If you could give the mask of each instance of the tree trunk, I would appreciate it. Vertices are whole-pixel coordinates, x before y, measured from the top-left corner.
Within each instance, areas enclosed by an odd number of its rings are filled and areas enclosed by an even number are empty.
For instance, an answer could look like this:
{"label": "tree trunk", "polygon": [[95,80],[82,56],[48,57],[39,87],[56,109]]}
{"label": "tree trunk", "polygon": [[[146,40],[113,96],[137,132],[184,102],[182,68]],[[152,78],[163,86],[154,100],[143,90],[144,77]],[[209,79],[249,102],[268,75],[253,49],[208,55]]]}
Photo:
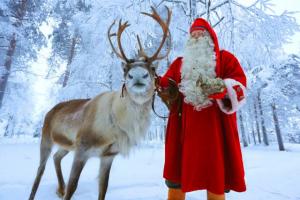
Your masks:
{"label": "tree trunk", "polygon": [[165,141],[166,137],[167,124],[167,120],[165,118],[163,119],[164,121],[162,135],[164,140],[162,141]]}
{"label": "tree trunk", "polygon": [[280,151],[284,151],[285,150],[283,141],[281,132],[279,124],[278,117],[276,109],[276,106],[274,102],[271,104],[273,117],[275,128],[276,134],[279,147],[279,148]]}
{"label": "tree trunk", "polygon": [[113,71],[115,56],[114,58],[114,54],[115,53],[111,52],[112,63],[111,64],[109,67],[108,76],[108,85],[111,92],[113,89],[113,81],[112,83],[113,77]]}
{"label": "tree trunk", "polygon": [[247,133],[248,144],[251,144],[251,140],[248,130]]}
{"label": "tree trunk", "polygon": [[190,24],[192,23],[197,16],[197,4],[196,0],[189,0],[190,14]]}
{"label": "tree trunk", "polygon": [[211,12],[210,8],[211,10],[211,0],[205,0],[206,6],[206,18],[210,25],[211,23],[210,16]]}
{"label": "tree trunk", "polygon": [[70,52],[68,59],[68,63],[67,64],[64,78],[63,83],[63,87],[66,87],[67,84],[70,76],[70,64],[72,63],[74,56],[75,52],[76,40],[77,40],[75,36],[74,38],[73,36],[72,41]]}
{"label": "tree trunk", "polygon": [[251,123],[252,124],[252,128],[251,132],[252,130],[252,135],[255,146],[257,144],[255,134],[254,127],[253,123]]}
{"label": "tree trunk", "polygon": [[240,123],[239,123],[240,125],[242,138],[243,146],[246,147],[248,146],[247,139],[245,132],[244,123],[243,125],[244,121],[243,123],[243,118],[240,110],[239,115],[239,119]]}
{"label": "tree trunk", "polygon": [[5,128],[4,137],[6,137],[10,135],[9,131],[11,120],[12,122],[13,117],[14,116],[10,115],[9,116],[6,127]]}
{"label": "tree trunk", "polygon": [[0,80],[0,109],[2,106],[3,100],[5,92],[7,85],[8,79],[10,72],[12,63],[12,59],[15,51],[16,45],[16,37],[14,33],[11,39],[8,50],[6,55],[6,59],[4,65],[5,69],[3,74],[1,75]]}
{"label": "tree trunk", "polygon": [[269,144],[267,133],[266,129],[265,124],[263,113],[261,98],[260,94],[261,95],[260,91],[259,90],[258,94],[257,99],[258,97],[258,103],[260,114],[261,120],[261,124],[263,135],[263,141],[266,146],[270,145]]}
{"label": "tree trunk", "polygon": [[112,66],[109,66],[109,73],[108,77],[109,79],[108,83],[110,91],[114,90],[113,89],[113,82],[112,81],[113,77],[112,68],[114,66],[110,65]]}
{"label": "tree trunk", "polygon": [[256,130],[258,137],[258,141],[260,145],[261,143],[261,137],[259,125],[258,118],[258,114],[256,104],[254,100],[254,105],[253,103],[254,108],[255,122],[256,126]]}
{"label": "tree trunk", "polygon": [[27,0],[22,0],[18,2],[20,3],[19,4],[17,10],[15,10],[14,15],[16,16],[13,16],[17,19],[13,24],[14,26],[19,27],[23,24],[22,23],[23,19],[26,14],[26,10],[27,10],[26,8],[27,4]]}
{"label": "tree trunk", "polygon": [[251,110],[252,102],[250,103],[249,101],[248,104],[248,112],[250,116],[250,119],[248,121],[249,126],[251,126],[251,131],[250,129],[251,133],[252,136],[253,140],[253,141],[255,145],[257,144],[255,135],[254,126],[255,121],[254,119],[255,117],[252,110]]}
{"label": "tree trunk", "polygon": [[245,133],[246,136],[248,141],[248,145],[252,143],[251,142],[250,134],[249,134],[251,131],[249,127],[249,123],[248,122],[252,120],[249,120],[249,113],[246,113],[246,111],[242,117],[243,117],[243,118]]}

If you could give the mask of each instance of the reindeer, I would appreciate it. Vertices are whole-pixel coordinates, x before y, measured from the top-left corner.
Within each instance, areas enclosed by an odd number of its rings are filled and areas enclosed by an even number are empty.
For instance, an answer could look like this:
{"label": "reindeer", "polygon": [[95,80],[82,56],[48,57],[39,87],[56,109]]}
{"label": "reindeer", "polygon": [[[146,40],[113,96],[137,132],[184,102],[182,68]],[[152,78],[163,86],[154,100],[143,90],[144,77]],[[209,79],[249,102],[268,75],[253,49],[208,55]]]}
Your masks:
{"label": "reindeer", "polygon": [[[113,51],[123,62],[123,66],[125,82],[123,86],[119,91],[105,92],[91,99],[78,99],[60,103],[58,104],[47,113],[44,122],[40,147],[40,161],[36,176],[29,199],[33,200],[37,190],[53,145],[57,144],[59,147],[57,151],[53,156],[58,183],[57,195],[65,200],[70,200],[76,189],[79,178],[83,168],[88,159],[93,156],[98,156],[101,160],[99,182],[99,191],[98,200],[104,200],[108,185],[109,175],[113,160],[117,154],[128,155],[130,148],[138,143],[144,136],[149,125],[152,99],[155,89],[156,64],[155,61],[163,59],[168,55],[169,49],[164,56],[159,56],[160,51],[164,45],[167,38],[170,38],[169,26],[171,17],[171,11],[166,7],[168,15],[164,22],[152,6],[152,13],[141,12],[145,15],[149,16],[159,23],[163,31],[163,36],[160,44],[157,50],[151,57],[147,56],[142,46],[139,36],[137,35],[139,48],[139,52],[133,60],[127,58],[122,47],[121,36],[124,30],[129,26],[128,22],[123,23],[120,19],[117,33],[111,33],[111,30],[115,23],[115,21],[111,24],[107,32],[109,41]],[[69,152],[75,150],[74,158],[70,175],[66,190],[61,168],[61,161]],[[118,52],[114,46],[111,38],[117,36]]]}

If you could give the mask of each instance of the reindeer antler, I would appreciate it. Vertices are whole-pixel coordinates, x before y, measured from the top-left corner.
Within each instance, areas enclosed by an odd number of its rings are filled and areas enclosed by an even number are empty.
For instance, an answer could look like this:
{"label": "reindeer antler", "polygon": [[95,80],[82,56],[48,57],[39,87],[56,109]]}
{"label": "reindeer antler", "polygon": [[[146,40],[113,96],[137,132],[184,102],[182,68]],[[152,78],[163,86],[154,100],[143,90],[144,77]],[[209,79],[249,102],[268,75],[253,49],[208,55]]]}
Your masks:
{"label": "reindeer antler", "polygon": [[144,57],[147,58],[148,58],[148,57],[145,52],[142,46],[139,36],[137,34],[137,38],[139,47],[138,53],[139,55]]}
{"label": "reindeer antler", "polygon": [[[121,37],[123,32],[126,28],[130,26],[130,24],[128,24],[128,21],[122,24],[122,20],[120,20],[119,23],[119,25],[117,33],[111,33],[111,30],[115,23],[115,21],[111,24],[109,28],[107,33],[108,35],[109,42],[112,48],[112,49],[116,55],[127,63],[131,62],[130,61],[126,56],[123,49],[121,42]],[[117,51],[113,44],[111,40],[111,37],[115,37],[113,36],[117,36],[118,47],[119,47],[120,52]]]}
{"label": "reindeer antler", "polygon": [[[163,31],[163,37],[159,46],[156,52],[150,57],[147,56],[142,46],[142,44],[138,35],[137,36],[138,43],[139,47],[139,55],[140,55],[146,58],[147,62],[151,63],[156,60],[160,60],[166,57],[169,53],[171,48],[168,48],[167,52],[164,56],[159,56],[159,54],[165,42],[168,37],[171,38],[169,28],[169,26],[171,18],[171,14],[172,14],[168,7],[166,5],[166,7],[168,14],[166,22],[164,22],[158,14],[154,7],[151,7],[152,11],[152,13],[140,12],[143,14],[148,16],[152,18],[159,23]],[[115,21],[111,24],[107,32],[110,45],[111,45],[112,49],[116,55],[127,63],[130,63],[130,59],[127,58],[124,52],[121,42],[121,37],[123,32],[126,28],[130,26],[127,20],[123,25],[121,20],[120,19],[117,33],[111,33],[111,30],[115,23]],[[117,36],[117,40],[119,51],[119,53],[116,49],[113,44],[110,38],[116,36]]]}
{"label": "reindeer antler", "polygon": [[146,57],[148,62],[152,62],[156,60],[160,60],[166,57],[169,53],[171,48],[168,49],[167,53],[163,56],[158,56],[168,36],[171,38],[169,28],[171,17],[172,12],[170,10],[167,6],[165,6],[167,10],[168,14],[168,16],[166,22],[164,22],[158,14],[154,7],[151,7],[152,11],[152,13],[140,12],[143,14],[152,18],[159,23],[163,31],[163,37],[159,46],[156,52],[150,57],[148,57],[145,53],[140,41],[139,36],[137,36],[138,41],[140,49],[141,50],[139,50],[142,55]]}

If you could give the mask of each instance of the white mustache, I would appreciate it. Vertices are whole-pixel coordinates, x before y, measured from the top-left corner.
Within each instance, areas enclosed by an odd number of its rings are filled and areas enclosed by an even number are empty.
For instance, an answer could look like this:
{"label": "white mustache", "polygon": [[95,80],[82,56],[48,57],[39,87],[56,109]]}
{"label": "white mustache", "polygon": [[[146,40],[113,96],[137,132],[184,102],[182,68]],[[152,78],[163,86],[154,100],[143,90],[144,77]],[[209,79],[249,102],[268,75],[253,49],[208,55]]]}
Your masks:
{"label": "white mustache", "polygon": [[191,37],[189,38],[186,43],[186,48],[198,48],[199,45],[207,45],[211,47],[214,46],[214,43],[210,36],[202,36],[204,37],[196,38],[198,39]]}

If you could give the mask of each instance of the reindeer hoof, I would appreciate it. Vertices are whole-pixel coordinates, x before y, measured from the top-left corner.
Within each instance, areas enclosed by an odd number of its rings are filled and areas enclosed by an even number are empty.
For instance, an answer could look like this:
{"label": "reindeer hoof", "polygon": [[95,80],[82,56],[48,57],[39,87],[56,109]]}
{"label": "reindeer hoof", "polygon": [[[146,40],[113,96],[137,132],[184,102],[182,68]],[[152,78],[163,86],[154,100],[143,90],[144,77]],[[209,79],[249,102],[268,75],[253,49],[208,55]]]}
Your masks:
{"label": "reindeer hoof", "polygon": [[56,195],[57,193],[58,197],[63,198],[65,193],[65,189],[63,188],[58,188],[56,191]]}

